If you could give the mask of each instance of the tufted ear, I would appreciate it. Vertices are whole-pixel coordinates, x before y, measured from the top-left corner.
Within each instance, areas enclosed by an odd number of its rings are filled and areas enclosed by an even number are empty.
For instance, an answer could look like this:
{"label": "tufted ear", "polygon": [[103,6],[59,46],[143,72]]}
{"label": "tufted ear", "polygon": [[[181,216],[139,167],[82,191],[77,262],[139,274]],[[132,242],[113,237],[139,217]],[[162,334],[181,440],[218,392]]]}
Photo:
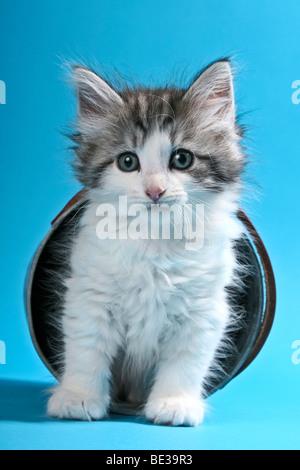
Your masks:
{"label": "tufted ear", "polygon": [[103,115],[110,107],[118,105],[122,105],[123,101],[119,94],[104,80],[101,77],[91,70],[81,66],[75,66],[73,69],[73,76],[77,92],[78,106],[78,112],[79,118],[92,118],[98,115]]}
{"label": "tufted ear", "polygon": [[224,59],[214,63],[207,68],[199,75],[197,77],[184,95],[183,99],[189,101],[195,112],[198,110],[206,114],[206,118],[215,121],[225,121],[234,124],[236,115],[235,109],[232,72],[229,61]]}

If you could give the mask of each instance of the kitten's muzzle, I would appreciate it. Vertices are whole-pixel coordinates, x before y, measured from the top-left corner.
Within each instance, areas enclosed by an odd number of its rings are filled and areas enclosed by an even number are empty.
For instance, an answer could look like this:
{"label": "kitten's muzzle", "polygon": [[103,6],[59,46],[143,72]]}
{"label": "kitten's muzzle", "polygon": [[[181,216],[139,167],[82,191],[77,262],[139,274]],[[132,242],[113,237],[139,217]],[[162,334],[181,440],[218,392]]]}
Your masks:
{"label": "kitten's muzzle", "polygon": [[150,188],[145,190],[146,194],[146,195],[154,201],[154,203],[157,203],[158,201],[163,195],[166,191],[165,189],[157,188]]}

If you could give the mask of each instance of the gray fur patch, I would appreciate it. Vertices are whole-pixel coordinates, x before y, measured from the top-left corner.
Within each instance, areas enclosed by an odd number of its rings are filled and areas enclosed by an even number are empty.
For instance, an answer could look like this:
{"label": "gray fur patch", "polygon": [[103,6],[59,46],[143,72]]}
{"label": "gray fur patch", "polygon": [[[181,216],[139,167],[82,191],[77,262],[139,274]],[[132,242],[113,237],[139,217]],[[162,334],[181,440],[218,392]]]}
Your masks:
{"label": "gray fur patch", "polygon": [[[172,146],[192,151],[196,158],[192,167],[187,170],[197,183],[205,188],[220,192],[227,185],[238,181],[245,163],[245,159],[240,144],[242,132],[234,114],[234,123],[228,124],[223,116],[230,105],[230,97],[226,100],[226,83],[222,89],[222,75],[215,93],[213,89],[219,62],[212,65],[215,69],[214,76],[210,77],[210,68],[204,71],[208,79],[199,74],[189,89],[180,89],[175,87],[149,88],[138,87],[132,88],[126,87],[119,91],[111,89],[113,97],[117,92],[121,99],[119,103],[115,98],[101,110],[101,103],[99,103],[99,111],[90,118],[84,115],[84,124],[79,115],[78,130],[73,136],[75,155],[74,167],[78,177],[85,187],[94,188],[101,184],[101,176],[121,153],[143,146],[148,136],[156,129],[168,132]],[[84,99],[89,100],[87,83],[85,87]],[[95,107],[95,92],[93,88],[93,110]],[[212,105],[216,106],[216,102],[219,106],[213,114]],[[225,72],[220,60],[220,74]],[[105,81],[105,88],[109,86]]]}

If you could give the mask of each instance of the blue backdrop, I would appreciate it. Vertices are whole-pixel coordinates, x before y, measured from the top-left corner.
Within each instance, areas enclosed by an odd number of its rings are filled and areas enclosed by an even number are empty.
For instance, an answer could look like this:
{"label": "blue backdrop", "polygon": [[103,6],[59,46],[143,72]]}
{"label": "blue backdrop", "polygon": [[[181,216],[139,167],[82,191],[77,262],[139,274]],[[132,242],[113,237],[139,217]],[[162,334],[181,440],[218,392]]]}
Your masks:
{"label": "blue backdrop", "polygon": [[[299,32],[300,4],[298,0],[154,0],[150,2],[117,0],[0,0],[0,103],[1,209],[0,383],[0,448],[194,449],[299,448],[300,389],[300,356],[295,348],[300,337],[299,292],[299,141],[300,107],[296,81],[300,79],[300,39]],[[53,380],[33,348],[27,326],[23,300],[23,288],[26,272],[34,251],[48,230],[52,219],[79,188],[68,166],[68,143],[61,133],[75,113],[74,97],[65,80],[63,64],[66,60],[81,60],[93,65],[97,63],[105,70],[115,67],[125,76],[137,78],[146,84],[151,80],[158,84],[184,70],[189,78],[206,64],[225,55],[232,55],[237,66],[236,89],[239,113],[244,113],[242,121],[248,126],[247,147],[252,160],[251,177],[259,183],[259,198],[254,197],[258,187],[250,184],[250,198],[244,205],[265,243],[273,264],[278,287],[278,303],[274,327],[265,347],[250,367],[224,389],[209,398],[210,411],[203,425],[195,429],[154,426],[137,419],[115,417],[100,423],[70,423],[47,420],[44,416],[44,384]]]}

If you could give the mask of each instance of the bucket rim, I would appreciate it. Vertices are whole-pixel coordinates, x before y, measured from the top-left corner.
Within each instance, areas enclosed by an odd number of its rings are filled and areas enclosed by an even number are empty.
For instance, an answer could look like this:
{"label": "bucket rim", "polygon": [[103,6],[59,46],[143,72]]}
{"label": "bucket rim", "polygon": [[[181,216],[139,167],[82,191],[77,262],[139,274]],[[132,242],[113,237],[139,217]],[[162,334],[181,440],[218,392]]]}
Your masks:
{"label": "bucket rim", "polygon": [[[259,234],[248,216],[240,207],[236,214],[237,217],[246,229],[251,243],[260,265],[263,281],[265,302],[261,321],[255,339],[248,355],[244,361],[242,358],[241,362],[228,381],[225,380],[217,389],[223,388],[229,381],[236,377],[250,365],[258,355],[265,343],[271,331],[274,322],[276,306],[276,285],[274,273],[268,252]],[[86,190],[82,189],[74,195],[59,213],[52,221],[48,232],[38,247],[29,266],[26,277],[25,286],[25,303],[27,320],[30,334],[34,346],[39,356],[46,367],[57,380],[59,378],[57,373],[44,355],[38,343],[34,329],[31,304],[31,295],[34,276],[37,263],[45,246],[50,239],[53,233],[61,223],[74,209],[76,205],[80,206],[84,201],[86,197]]]}

